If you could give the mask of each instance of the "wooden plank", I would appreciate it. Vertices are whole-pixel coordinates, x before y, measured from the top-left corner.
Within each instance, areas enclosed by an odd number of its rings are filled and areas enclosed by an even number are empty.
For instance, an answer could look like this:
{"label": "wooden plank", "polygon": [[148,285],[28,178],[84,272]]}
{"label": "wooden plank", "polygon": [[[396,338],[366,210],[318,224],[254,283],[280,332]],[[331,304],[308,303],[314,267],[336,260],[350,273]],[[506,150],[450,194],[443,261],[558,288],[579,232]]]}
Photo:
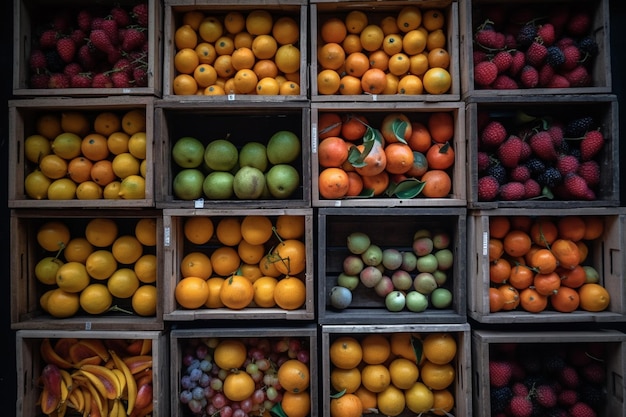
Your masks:
{"label": "wooden plank", "polygon": [[[412,104],[406,103],[347,103],[343,102],[325,103],[312,102],[311,115],[311,165],[312,187],[312,206],[317,207],[397,207],[466,206],[467,191],[465,183],[466,173],[466,147],[467,137],[465,133],[465,111],[462,103],[447,103],[449,102]],[[318,178],[321,171],[317,149],[318,139],[318,123],[320,115],[325,112],[337,113],[343,117],[352,113],[364,115],[373,128],[380,129],[383,118],[389,113],[404,113],[412,122],[416,121],[426,124],[429,116],[434,112],[449,112],[454,120],[454,135],[451,145],[455,153],[455,161],[453,166],[447,170],[452,180],[452,188],[448,197],[440,198],[427,198],[420,195],[410,199],[402,199],[384,195],[362,198],[325,199],[320,195]],[[355,140],[355,145],[361,142]]]}

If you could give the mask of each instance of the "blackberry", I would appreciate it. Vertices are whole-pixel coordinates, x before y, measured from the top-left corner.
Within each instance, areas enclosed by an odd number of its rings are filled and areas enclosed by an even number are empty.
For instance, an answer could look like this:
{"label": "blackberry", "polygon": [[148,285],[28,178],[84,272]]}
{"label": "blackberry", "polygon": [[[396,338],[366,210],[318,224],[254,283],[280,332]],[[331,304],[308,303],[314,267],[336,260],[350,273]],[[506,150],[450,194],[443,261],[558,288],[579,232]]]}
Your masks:
{"label": "blackberry", "polygon": [[528,23],[521,28],[517,35],[516,39],[519,45],[523,47],[527,47],[531,45],[534,40],[537,36],[537,28],[534,24]]}
{"label": "blackberry", "polygon": [[63,61],[58,53],[55,49],[47,50],[45,53],[47,68],[50,72],[62,72],[65,65],[64,61]]}
{"label": "blackberry", "polygon": [[594,122],[593,117],[589,116],[582,117],[570,120],[565,126],[564,133],[567,138],[580,138],[584,136],[586,132],[593,128]]}
{"label": "blackberry", "polygon": [[490,175],[494,177],[498,182],[501,186],[507,182],[507,175],[506,168],[500,164],[498,163],[494,163],[489,166],[486,171],[486,175]]}
{"label": "blackberry", "polygon": [[581,161],[582,155],[579,147],[574,148],[570,146],[570,149],[569,154],[576,157],[579,161],[580,159]]}
{"label": "blackberry", "polygon": [[590,36],[586,36],[581,39],[578,43],[578,47],[583,54],[587,54],[588,56],[593,57],[598,54],[598,45],[594,39]]}
{"label": "blackberry", "polygon": [[589,383],[585,383],[579,388],[580,397],[581,401],[586,403],[593,408],[597,407],[603,404],[605,400],[605,390],[603,386],[596,385]]}
{"label": "blackberry", "polygon": [[561,143],[557,149],[560,154],[566,155],[570,154],[571,148],[571,146],[569,142],[565,140],[562,140]]}
{"label": "blackberry", "polygon": [[492,388],[490,394],[491,413],[494,415],[503,412],[507,409],[509,403],[513,396],[513,393],[510,387],[505,386],[498,388]]}
{"label": "blackberry", "polygon": [[536,179],[539,184],[543,186],[547,186],[551,188],[556,186],[561,183],[562,179],[561,173],[554,167],[548,167],[545,171],[538,175]]}
{"label": "blackberry", "polygon": [[555,353],[551,353],[543,358],[543,365],[545,370],[550,374],[554,374],[558,372],[565,366],[565,362],[564,358],[560,355]]}
{"label": "blackberry", "polygon": [[547,52],[546,63],[552,67],[556,68],[562,65],[565,61],[565,57],[562,51],[559,47],[553,45],[547,48]]}
{"label": "blackberry", "polygon": [[525,163],[525,164],[529,169],[532,175],[533,174],[537,174],[541,173],[545,171],[546,167],[543,161],[542,161],[538,158],[534,157],[530,157]]}

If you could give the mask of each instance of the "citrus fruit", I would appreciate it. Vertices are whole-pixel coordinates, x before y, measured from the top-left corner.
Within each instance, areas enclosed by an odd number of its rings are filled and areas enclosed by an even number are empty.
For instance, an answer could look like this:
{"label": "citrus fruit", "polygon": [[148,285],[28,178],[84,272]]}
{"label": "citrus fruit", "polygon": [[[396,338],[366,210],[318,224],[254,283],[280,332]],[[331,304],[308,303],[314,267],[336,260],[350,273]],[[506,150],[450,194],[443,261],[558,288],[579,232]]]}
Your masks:
{"label": "citrus fruit", "polygon": [[67,262],[59,267],[56,276],[56,283],[58,287],[67,292],[73,293],[77,293],[83,290],[89,285],[90,279],[84,264],[77,262]]}
{"label": "citrus fruit", "polygon": [[351,336],[340,336],[332,342],[329,350],[330,360],[333,365],[342,369],[349,369],[357,367],[361,362],[363,353],[361,346],[358,340]]}
{"label": "citrus fruit", "polygon": [[134,312],[142,316],[153,316],[156,314],[157,296],[157,288],[153,285],[142,285],[136,290],[131,299],[131,304]]}
{"label": "citrus fruit", "polygon": [[81,308],[88,313],[96,315],[106,312],[111,306],[113,301],[113,297],[108,290],[106,285],[99,283],[94,283],[89,285],[80,293],[79,300]]}
{"label": "citrus fruit", "polygon": [[278,381],[284,390],[291,392],[296,393],[302,392],[308,388],[310,383],[310,373],[307,365],[297,359],[289,359],[282,364],[279,368],[277,374]]}
{"label": "citrus fruit", "polygon": [[222,339],[217,345],[213,353],[213,359],[216,365],[222,369],[228,370],[237,369],[243,366],[247,356],[247,349],[245,345],[242,341],[235,339]]}
{"label": "citrus fruit", "polygon": [[55,288],[47,297],[46,308],[48,313],[54,317],[59,318],[66,318],[74,315],[80,310],[79,294],[67,292],[59,288]]}

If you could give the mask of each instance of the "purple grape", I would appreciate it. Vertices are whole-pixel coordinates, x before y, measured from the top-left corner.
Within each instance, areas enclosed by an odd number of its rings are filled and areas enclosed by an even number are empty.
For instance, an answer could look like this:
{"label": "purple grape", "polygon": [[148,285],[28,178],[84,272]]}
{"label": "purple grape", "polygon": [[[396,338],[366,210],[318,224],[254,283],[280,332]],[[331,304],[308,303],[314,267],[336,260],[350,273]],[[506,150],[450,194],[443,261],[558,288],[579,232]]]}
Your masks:
{"label": "purple grape", "polygon": [[245,411],[241,409],[238,409],[233,411],[232,417],[248,417],[248,415]]}
{"label": "purple grape", "polygon": [[199,368],[193,368],[189,374],[189,377],[192,382],[198,382],[200,379],[203,373]]}
{"label": "purple grape", "polygon": [[211,403],[209,403],[205,408],[207,415],[211,416],[215,416],[220,411]]}
{"label": "purple grape", "polygon": [[196,359],[193,354],[189,353],[183,356],[182,364],[187,367],[192,363],[194,359]]}
{"label": "purple grape", "polygon": [[267,359],[260,359],[255,362],[256,365],[259,370],[264,372],[268,370],[270,368],[271,364],[269,360]]}
{"label": "purple grape", "polygon": [[310,360],[310,353],[307,349],[303,349],[297,352],[297,359],[301,362],[308,364]]}
{"label": "purple grape", "polygon": [[209,372],[213,368],[213,364],[208,360],[205,358],[200,362],[199,367],[203,372]]}
{"label": "purple grape", "polygon": [[223,386],[223,382],[221,379],[217,378],[213,378],[211,381],[209,386],[214,390],[217,391],[221,391]]}
{"label": "purple grape", "polygon": [[256,360],[263,359],[265,356],[264,352],[260,349],[255,347],[248,350],[248,356],[252,359],[256,361]]}
{"label": "purple grape", "polygon": [[187,374],[191,373],[192,370],[195,369],[199,368],[200,364],[200,360],[196,358],[196,359],[193,360],[187,368],[186,371]]}
{"label": "purple grape", "polygon": [[233,415],[233,411],[232,407],[228,406],[224,406],[220,411],[219,409],[219,416],[222,417],[232,417]]}
{"label": "purple grape", "polygon": [[194,388],[197,384],[193,381],[191,379],[189,375],[183,375],[185,376],[181,377],[181,386],[183,389],[190,390]]}
{"label": "purple grape", "polygon": [[198,381],[198,385],[201,387],[208,387],[212,379],[211,376],[205,373],[203,373]]}
{"label": "purple grape", "polygon": [[217,393],[217,394],[213,396],[211,403],[218,409],[220,409],[224,407],[227,403],[226,399],[224,395],[220,393]]}
{"label": "purple grape", "polygon": [[196,357],[201,360],[203,360],[206,356],[208,353],[208,347],[206,344],[200,343],[196,349]]}
{"label": "purple grape", "polygon": [[193,398],[192,393],[188,390],[182,390],[179,396],[181,403],[186,404]]}
{"label": "purple grape", "polygon": [[262,372],[258,371],[253,374],[250,374],[251,377],[255,383],[260,383],[262,380],[264,376],[264,375]]}
{"label": "purple grape", "polygon": [[202,387],[195,387],[192,391],[192,398],[195,400],[199,401],[204,398],[204,391]]}
{"label": "purple grape", "polygon": [[205,387],[204,388],[204,396],[205,398],[210,399],[215,395],[215,391],[209,386]]}
{"label": "purple grape", "polygon": [[264,402],[266,398],[265,391],[262,389],[259,389],[255,390],[251,397],[253,403],[256,404],[260,404]]}
{"label": "purple grape", "polygon": [[192,399],[193,400],[190,400],[188,404],[187,404],[191,412],[195,414],[198,414],[202,412],[202,408],[203,408],[200,401]]}

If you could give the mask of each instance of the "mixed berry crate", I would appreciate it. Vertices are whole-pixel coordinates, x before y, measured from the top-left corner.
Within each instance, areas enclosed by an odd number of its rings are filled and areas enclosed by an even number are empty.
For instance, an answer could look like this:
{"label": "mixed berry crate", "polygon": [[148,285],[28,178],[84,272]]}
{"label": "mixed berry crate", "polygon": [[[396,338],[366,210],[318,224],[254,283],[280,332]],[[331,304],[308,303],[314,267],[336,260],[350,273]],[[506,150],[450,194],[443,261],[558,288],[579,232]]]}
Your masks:
{"label": "mixed berry crate", "polygon": [[[317,273],[319,277],[318,302],[318,321],[323,324],[351,324],[356,325],[379,324],[392,324],[400,320],[405,323],[462,323],[466,321],[466,295],[465,266],[466,224],[465,209],[447,208],[433,209],[373,208],[357,213],[351,208],[319,208],[317,231],[319,253],[324,255],[318,257]],[[444,232],[449,238],[448,248],[452,253],[452,267],[444,271],[447,278],[438,286],[448,289],[451,294],[451,303],[444,308],[436,308],[431,301],[426,309],[416,313],[405,307],[397,311],[391,311],[386,307],[385,298],[361,281],[352,291],[351,303],[343,309],[336,308],[331,301],[331,290],[338,285],[338,277],[346,272],[344,262],[352,253],[348,247],[348,237],[355,232],[365,234],[369,237],[370,243],[382,249],[395,249],[401,252],[414,253],[412,246],[416,234]],[[414,268],[408,267],[410,276],[414,279],[421,272]],[[394,271],[384,271],[391,276]],[[408,291],[413,290],[414,284]]]}
{"label": "mixed berry crate", "polygon": [[612,84],[611,79],[609,19],[609,2],[604,0],[596,1],[552,2],[520,1],[511,2],[474,0],[460,5],[461,63],[464,84],[462,90],[462,97],[488,97],[496,95],[503,97],[542,95],[552,96],[574,94],[602,94],[611,93]]}
{"label": "mixed berry crate", "polygon": [[[576,209],[536,209],[530,212],[526,209],[504,209],[473,211],[468,215],[468,275],[468,315],[479,322],[491,324],[504,323],[534,323],[539,318],[545,323],[600,322],[619,322],[624,320],[624,282],[622,276],[624,268],[622,253],[624,242],[624,211],[618,208],[580,208]],[[591,240],[582,240],[587,249],[587,255],[579,261],[581,266],[591,266],[598,274],[589,281],[585,273],[585,283],[594,282],[605,288],[611,297],[608,305],[595,311],[582,309],[583,305],[570,312],[561,312],[548,303],[545,309],[537,312],[530,312],[521,307],[517,296],[518,306],[507,310],[503,309],[492,312],[490,305],[490,287],[495,288],[502,286],[509,287],[515,283],[509,278],[499,283],[500,279],[492,280],[490,268],[493,263],[490,259],[490,243],[492,238],[489,225],[504,217],[510,220],[511,230],[523,230],[523,228],[513,227],[517,220],[530,226],[534,223],[538,225],[551,223],[556,224],[569,217],[578,217],[584,221],[593,218],[599,220],[601,235]],[[522,257],[516,262],[514,257],[510,262],[511,268],[533,266]],[[514,288],[519,294],[524,285],[515,284]],[[505,252],[502,257],[507,258],[509,252]],[[581,285],[575,285],[575,289],[580,290]],[[506,236],[499,241],[504,242]],[[558,235],[563,236],[559,230]]]}
{"label": "mixed berry crate", "polygon": [[[625,350],[623,333],[613,330],[581,329],[576,331],[562,330],[558,331],[530,330],[513,331],[477,330],[472,331],[472,375],[474,395],[474,414],[493,416],[512,405],[521,409],[540,409],[548,412],[561,409],[589,413],[599,416],[621,415],[626,411],[623,399],[623,376],[626,369],[624,359]],[[529,394],[524,399],[520,399],[520,393],[524,393],[526,388]]]}
{"label": "mixed berry crate", "polygon": [[[38,237],[40,230],[46,230],[45,236],[62,236],[54,232],[63,229],[69,230],[69,244],[73,239],[83,240],[94,235],[87,231],[87,226],[93,220],[97,220],[90,230],[106,232],[99,234],[102,243],[111,235],[110,231],[115,229],[115,237],[134,236],[139,219],[151,219],[157,230],[162,230],[162,216],[155,211],[145,210],[134,212],[112,210],[107,212],[44,210],[25,210],[14,210],[11,215],[11,231],[14,241],[11,251],[11,290],[12,294],[11,325],[13,329],[41,329],[74,331],[87,330],[109,330],[123,328],[129,330],[163,330],[162,275],[161,261],[162,255],[161,233],[156,233],[156,242],[154,246],[141,245],[141,255],[155,255],[156,275],[136,282],[140,286],[147,285],[156,286],[156,311],[151,314],[142,315],[132,307],[132,298],[120,293],[120,297],[112,297],[110,308],[104,311],[88,313],[77,300],[59,297],[59,309],[52,311],[43,308],[44,294],[60,289],[53,276],[47,278],[36,269],[39,262],[47,258],[57,258],[66,265],[71,263],[70,276],[80,276],[81,269],[86,269],[87,260],[79,261],[80,249],[69,261],[58,246],[44,248]],[[120,270],[121,277],[129,277],[126,273],[135,270],[136,261],[126,264],[106,256],[101,256],[93,259],[94,270],[88,269],[89,284],[104,284],[105,290],[111,275]],[[91,245],[93,252],[112,252],[113,247],[110,243],[106,246]],[[106,279],[99,271],[96,275],[93,270],[110,272]],[[78,289],[72,286],[67,288],[70,292]],[[115,265],[114,271],[104,265]],[[82,291],[72,293],[78,298]],[[82,282],[77,278],[69,282]],[[43,267],[41,272],[52,270]],[[86,247],[78,244],[75,248]],[[72,311],[74,303],[77,311]]]}
{"label": "mixed berry crate", "polygon": [[[156,185],[156,207],[165,209],[184,208],[223,208],[227,206],[238,208],[260,207],[265,208],[302,208],[310,206],[311,190],[309,140],[309,108],[299,103],[267,103],[262,107],[257,106],[253,108],[242,103],[234,103],[226,107],[218,103],[206,103],[200,107],[190,102],[164,102],[157,104],[155,111],[155,127],[161,134],[161,139],[157,143],[159,162],[155,168],[159,179]],[[199,189],[199,194],[191,197],[175,195],[174,185],[175,177],[184,169],[174,162],[172,150],[177,141],[184,137],[192,137],[200,141],[205,148],[212,142],[226,139],[236,147],[238,153],[247,143],[258,142],[266,148],[272,136],[279,132],[289,132],[299,139],[299,143],[292,143],[300,148],[295,154],[295,159],[287,164],[298,178],[298,184],[289,195],[275,197],[265,192],[256,198],[246,197],[239,198],[236,193],[231,192],[229,197],[216,197],[210,198]],[[208,174],[201,165],[195,170],[200,170],[205,178]],[[267,163],[266,173],[276,165]],[[239,164],[230,171],[236,174]]]}
{"label": "mixed berry crate", "polygon": [[[451,102],[458,101],[461,96],[461,87],[459,65],[459,4],[455,1],[424,1],[417,4],[404,1],[395,1],[382,3],[374,2],[341,2],[334,4],[328,0],[312,1],[310,5],[311,22],[310,47],[311,51],[310,74],[311,85],[310,97],[313,102],[341,101],[346,102],[397,102],[416,101]],[[391,91],[383,93],[366,91],[370,89],[369,84],[363,82],[359,91],[350,91],[350,94],[341,92],[339,87],[335,93],[321,92],[318,74],[325,69],[319,63],[316,51],[325,45],[322,35],[322,27],[327,20],[338,19],[344,20],[352,11],[366,16],[363,27],[377,25],[382,27],[385,19],[395,19],[407,6],[419,8],[421,16],[428,10],[434,10],[443,15],[443,27],[436,29],[441,31],[441,42],[436,45],[447,51],[450,63],[444,67],[449,75],[449,86],[444,92],[440,91],[429,93],[420,81],[421,88],[414,88],[409,82],[406,89]],[[422,53],[428,54],[429,50],[422,47],[417,51],[410,50],[405,54],[409,57]],[[403,37],[409,30],[400,30],[395,29],[388,32]],[[356,48],[356,52],[362,52],[368,55],[376,49]],[[355,28],[348,30],[348,35],[360,35],[364,33]],[[335,69],[341,78],[346,73],[340,66]],[[420,20],[416,26],[409,29],[416,30],[420,27],[427,32]],[[436,67],[435,65],[426,66],[425,71],[415,70],[420,76],[429,68]],[[353,52],[350,47],[343,47],[346,56]],[[400,80],[405,75],[415,75],[408,71],[397,76]],[[389,69],[383,65],[384,71],[389,73]],[[369,68],[378,68],[377,64]],[[389,33],[380,32],[384,36]]]}
{"label": "mixed berry crate", "polygon": [[[78,2],[67,2],[62,9],[43,1],[15,0],[13,4],[15,20],[14,35],[14,60],[16,67],[13,79],[13,94],[20,97],[47,96],[83,96],[138,95],[161,96],[162,10],[157,3],[136,1],[110,2],[86,6]],[[102,26],[103,20],[111,20]]]}
{"label": "mixed berry crate", "polygon": [[[313,214],[311,209],[222,210],[210,209],[165,209],[163,215],[165,261],[164,266],[164,290],[163,319],[167,321],[181,323],[197,320],[250,320],[257,319],[280,320],[312,320],[315,316],[314,308],[316,287],[314,275]],[[298,239],[305,249],[304,270],[293,275],[288,279],[296,279],[304,283],[304,299],[299,306],[282,306],[278,303],[270,307],[261,306],[259,302],[253,302],[242,308],[232,308],[220,303],[203,305],[198,308],[185,308],[176,300],[175,289],[182,278],[181,266],[184,259],[189,253],[200,252],[210,258],[219,248],[229,247],[238,252],[238,245],[230,246],[222,242],[217,233],[220,221],[241,223],[248,216],[262,216],[268,218],[275,227],[280,216],[296,216],[304,228],[304,236]],[[193,244],[185,235],[185,223],[197,217],[206,217],[212,222],[215,232],[207,242],[200,244]],[[249,268],[257,265],[246,265],[246,257],[237,260],[235,270],[224,273],[213,268],[212,278],[222,277],[227,281],[231,274],[243,276],[255,282],[259,277],[254,272],[255,268]],[[264,244],[264,254],[262,260],[257,262],[275,262],[270,253],[283,241],[288,241],[275,233]],[[210,288],[209,298],[216,298],[215,288]],[[285,278],[285,274],[276,276],[278,281]]]}

